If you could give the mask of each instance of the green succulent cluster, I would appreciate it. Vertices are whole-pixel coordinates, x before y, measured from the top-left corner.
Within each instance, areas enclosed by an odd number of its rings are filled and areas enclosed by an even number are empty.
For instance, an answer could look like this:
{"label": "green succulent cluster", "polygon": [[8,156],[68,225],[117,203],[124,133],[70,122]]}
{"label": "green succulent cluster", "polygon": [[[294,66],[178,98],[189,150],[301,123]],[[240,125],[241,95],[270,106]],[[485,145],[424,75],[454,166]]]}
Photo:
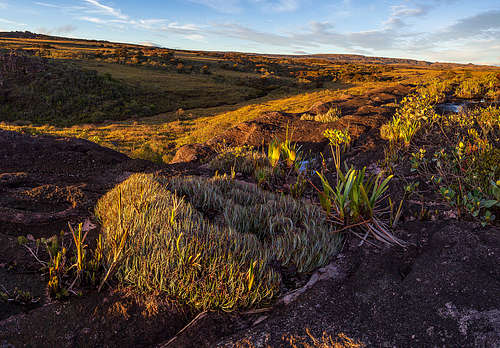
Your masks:
{"label": "green succulent cluster", "polygon": [[270,302],[280,291],[282,280],[274,265],[278,264],[284,267],[293,265],[301,272],[308,272],[326,263],[331,256],[337,252],[340,241],[339,236],[332,232],[321,209],[309,204],[263,191],[252,185],[234,181],[225,176],[212,178],[191,177],[173,178],[140,174],[131,177],[104,196],[98,203],[96,211],[103,228],[104,257],[107,269],[115,268],[119,279],[124,283],[134,285],[139,291],[160,292],[192,307],[197,310],[215,309],[230,310],[255,306]]}
{"label": "green succulent cluster", "polygon": [[225,226],[240,233],[255,235],[263,244],[263,248],[269,247],[276,253],[274,256],[284,267],[294,265],[301,272],[309,272],[324,264],[327,260],[338,249],[339,237],[333,231],[331,226],[326,220],[326,216],[319,207],[288,196],[278,195],[261,189],[253,185],[231,180],[225,176],[208,179],[198,177],[182,178],[173,178],[168,181],[169,189],[186,198],[197,210],[202,212],[206,215],[218,214],[223,220]]}

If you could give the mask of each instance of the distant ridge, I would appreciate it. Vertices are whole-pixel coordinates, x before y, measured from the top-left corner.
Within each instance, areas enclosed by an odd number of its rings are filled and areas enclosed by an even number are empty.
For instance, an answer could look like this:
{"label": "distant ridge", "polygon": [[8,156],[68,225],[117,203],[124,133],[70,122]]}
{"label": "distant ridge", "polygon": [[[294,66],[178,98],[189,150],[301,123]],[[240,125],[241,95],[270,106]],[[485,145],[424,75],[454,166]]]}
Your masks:
{"label": "distant ridge", "polygon": [[[378,64],[396,64],[415,65],[428,66],[436,63],[411,59],[399,58],[377,57],[367,56],[355,54],[308,54],[306,55],[287,55],[283,56],[279,55],[265,55],[271,57],[288,57],[296,59],[322,59],[332,62],[359,63]],[[459,65],[461,64],[445,63],[443,64],[448,64]]]}
{"label": "distant ridge", "polygon": [[110,41],[100,40],[93,40],[74,38],[62,37],[35,33],[27,31],[13,31],[9,32],[0,32],[0,37],[5,38],[33,39],[42,40],[48,40],[71,41],[81,41],[94,42],[111,43]]}
{"label": "distant ridge", "polygon": [[[263,54],[247,52],[240,52],[232,51],[228,52],[220,51],[207,51],[174,49],[169,49],[174,51],[178,51],[198,53],[225,54],[242,54],[252,56],[257,56],[273,58],[292,59],[305,59],[324,60],[330,63],[349,64],[368,64],[391,65],[404,65],[428,67],[453,68],[454,67],[476,67],[499,68],[495,66],[477,65],[471,63],[467,64],[440,62],[433,62],[417,60],[413,59],[384,57],[367,56],[356,54],[296,54],[292,55],[282,54]],[[105,40],[94,40],[56,36],[35,33],[27,31],[14,31],[10,32],[0,32],[0,38],[43,40],[76,41],[87,42],[95,42],[103,44],[120,45],[124,45],[132,47],[138,47],[151,48],[151,45],[112,42]]]}

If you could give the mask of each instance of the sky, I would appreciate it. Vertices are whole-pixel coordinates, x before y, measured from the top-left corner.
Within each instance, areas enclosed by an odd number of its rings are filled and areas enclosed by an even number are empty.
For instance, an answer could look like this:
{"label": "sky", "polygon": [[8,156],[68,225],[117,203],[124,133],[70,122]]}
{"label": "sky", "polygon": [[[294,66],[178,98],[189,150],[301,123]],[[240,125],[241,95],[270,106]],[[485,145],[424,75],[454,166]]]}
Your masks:
{"label": "sky", "polygon": [[500,0],[330,0],[140,0],[0,0],[0,31],[29,31],[61,36],[145,44],[177,49],[186,49],[285,54],[313,54],[317,53],[344,54],[407,58],[431,61],[500,65]]}

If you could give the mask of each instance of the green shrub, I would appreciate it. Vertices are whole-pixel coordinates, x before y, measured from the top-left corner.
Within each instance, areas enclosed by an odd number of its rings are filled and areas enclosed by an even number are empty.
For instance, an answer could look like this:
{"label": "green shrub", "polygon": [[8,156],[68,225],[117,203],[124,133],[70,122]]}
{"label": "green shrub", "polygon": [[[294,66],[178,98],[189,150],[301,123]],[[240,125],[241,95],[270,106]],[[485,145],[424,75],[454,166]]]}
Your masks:
{"label": "green shrub", "polygon": [[174,178],[169,181],[169,187],[180,195],[186,197],[196,209],[209,216],[216,214],[223,218],[224,225],[241,233],[255,235],[263,244],[264,248],[270,247],[276,253],[275,257],[285,266],[294,265],[301,272],[309,272],[325,263],[338,247],[339,237],[333,231],[321,209],[313,205],[296,200],[289,196],[282,196],[262,190],[254,185],[232,181],[225,177],[217,177],[210,180],[192,177],[190,178]]}
{"label": "green shrub", "polygon": [[437,101],[436,96],[429,93],[424,89],[420,89],[419,91],[406,97],[401,101],[392,121],[382,126],[380,132],[382,138],[389,141],[391,147],[398,147],[402,145],[406,147],[410,146],[411,141],[418,131],[426,124],[432,121],[436,116],[434,106]]}
{"label": "green shrub", "polygon": [[332,187],[324,175],[317,173],[322,182],[323,190],[320,194],[320,201],[322,206],[328,214],[333,213],[335,217],[342,225],[352,229],[358,228],[367,233],[373,234],[374,238],[387,244],[397,244],[401,246],[405,246],[405,243],[390,233],[389,226],[379,218],[383,211],[380,206],[392,176],[389,176],[382,181],[382,173],[376,176],[372,176],[366,175],[366,168],[359,170],[350,168],[344,176],[341,170],[337,170],[338,178],[336,185]]}
{"label": "green shrub", "polygon": [[138,87],[134,87],[106,76],[99,76],[96,71],[82,69],[71,63],[39,58],[22,53],[4,53],[0,51],[0,62],[6,62],[0,65],[0,74],[2,78],[4,88],[11,91],[8,98],[0,104],[0,119],[7,121],[23,120],[38,123],[48,123],[62,126],[66,126],[80,123],[101,122],[108,120],[122,120],[137,115],[141,116],[150,115],[154,112],[144,100],[140,103],[132,100],[142,93]]}
{"label": "green shrub", "polygon": [[481,218],[485,224],[493,221],[495,217],[493,213],[500,209],[500,201],[496,195],[498,183],[500,176],[500,152],[498,148],[500,136],[500,108],[496,107],[470,109],[457,114],[442,115],[436,119],[434,127],[427,130],[432,134],[438,133],[440,137],[440,142],[424,139],[419,139],[422,145],[418,152],[412,153],[412,170],[417,172],[433,184],[450,206],[457,209],[458,215],[467,212],[475,218]]}

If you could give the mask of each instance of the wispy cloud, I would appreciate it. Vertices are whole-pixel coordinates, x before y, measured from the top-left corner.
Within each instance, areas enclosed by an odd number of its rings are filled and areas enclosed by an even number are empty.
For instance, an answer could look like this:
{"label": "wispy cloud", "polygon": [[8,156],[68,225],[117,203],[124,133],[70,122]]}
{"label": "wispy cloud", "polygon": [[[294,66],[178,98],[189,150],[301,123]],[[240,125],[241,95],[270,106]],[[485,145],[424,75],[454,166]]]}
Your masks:
{"label": "wispy cloud", "polygon": [[421,4],[414,7],[409,7],[406,5],[399,5],[391,7],[391,16],[382,24],[387,28],[402,28],[408,25],[405,21],[407,18],[416,17],[421,17],[427,15],[432,8],[432,5],[423,5]]}
{"label": "wispy cloud", "polygon": [[245,7],[245,5],[252,4],[258,6],[263,12],[291,12],[296,11],[300,6],[300,2],[303,0],[246,0],[246,4],[244,0],[187,0],[187,1],[208,7],[222,13],[239,13],[243,11]]}
{"label": "wispy cloud", "polygon": [[160,26],[167,22],[165,19],[141,19],[139,20],[132,20],[128,23],[147,30],[154,30],[158,28]]}
{"label": "wispy cloud", "polygon": [[267,11],[276,12],[291,12],[295,11],[299,8],[300,4],[300,0],[252,0],[256,3],[261,5],[263,10]]}
{"label": "wispy cloud", "polygon": [[431,40],[440,42],[445,41],[476,38],[483,39],[494,39],[500,37],[500,10],[493,10],[484,12],[458,20],[455,24],[448,26],[437,32],[430,37]]}
{"label": "wispy cloud", "polygon": [[[193,24],[180,24],[176,22],[160,18],[135,18],[125,13],[120,9],[109,6],[102,1],[92,0],[81,0],[82,6],[62,6],[47,2],[35,2],[37,5],[70,13],[75,20],[83,21],[102,26],[107,26],[123,30],[129,28],[140,29],[155,32],[167,32],[173,34],[180,35],[190,40],[203,40],[204,36],[200,27]],[[63,33],[62,28],[49,29],[43,28],[39,28],[41,32],[48,33]]]}
{"label": "wispy cloud", "polygon": [[288,47],[296,49],[318,48],[322,46],[327,46],[348,49],[354,52],[361,53],[370,53],[366,50],[383,49],[389,49],[396,46],[397,37],[393,30],[387,29],[347,33],[341,33],[334,30],[334,26],[327,22],[311,22],[306,30],[302,32],[285,34],[277,34],[261,31],[235,24],[214,25],[213,29],[213,33],[222,36],[230,37],[242,40],[254,42],[265,45],[270,45],[280,47]]}
{"label": "wispy cloud", "polygon": [[8,20],[9,19],[0,18],[0,23],[9,25],[14,26],[27,26],[27,24],[19,22]]}
{"label": "wispy cloud", "polygon": [[217,35],[260,44],[269,47],[281,47],[293,51],[305,51],[325,49],[329,51],[333,49],[338,51],[374,55],[384,52],[397,52],[401,56],[428,57],[432,60],[449,61],[462,61],[500,64],[500,10],[487,11],[457,20],[456,22],[441,29],[428,32],[414,32],[406,22],[409,18],[424,16],[428,14],[432,7],[423,6],[415,7],[398,6],[392,8],[388,19],[381,23],[380,28],[370,30],[350,32],[341,32],[336,30],[334,25],[328,22],[311,22],[307,28],[300,32],[279,33],[262,31],[236,24],[216,24],[210,29],[210,33]]}
{"label": "wispy cloud", "polygon": [[194,41],[202,41],[206,38],[202,35],[198,34],[191,34],[189,35],[188,35],[183,36],[187,39]]}
{"label": "wispy cloud", "polygon": [[68,11],[75,11],[88,10],[88,7],[82,6],[72,6],[58,5],[50,3],[42,2],[34,2],[34,4],[40,6],[44,7],[51,8]]}
{"label": "wispy cloud", "polygon": [[0,1],[0,9],[6,9],[8,6],[6,2]]}
{"label": "wispy cloud", "polygon": [[34,4],[40,6],[54,8],[59,8],[62,7],[54,4],[53,4],[42,2],[36,2],[35,0]]}
{"label": "wispy cloud", "polygon": [[180,24],[176,22],[172,22],[162,26],[160,30],[164,33],[171,34],[180,35],[186,39],[194,41],[201,41],[205,39],[205,34],[204,30],[200,27],[194,24]]}
{"label": "wispy cloud", "polygon": [[103,3],[96,0],[81,0],[80,3],[82,5],[71,5],[71,6],[56,4],[48,2],[38,1],[34,2],[34,4],[39,6],[56,9],[75,14],[78,12],[80,15],[83,13],[90,15],[94,17],[98,15],[123,20],[128,20],[129,16],[125,14],[119,9],[106,5]]}
{"label": "wispy cloud", "polygon": [[85,2],[95,7],[97,13],[114,17],[125,20],[129,18],[128,16],[123,14],[120,9],[116,9],[110,6],[105,5],[96,0],[82,0]]}
{"label": "wispy cloud", "polygon": [[224,13],[237,13],[243,11],[239,0],[188,0],[189,2],[205,6],[213,9],[219,12]]}
{"label": "wispy cloud", "polygon": [[162,47],[162,45],[152,42],[148,41],[143,41],[145,42],[139,42],[140,45],[152,47]]}
{"label": "wispy cloud", "polygon": [[105,24],[109,23],[109,21],[99,18],[95,17],[83,16],[82,17],[78,17],[79,20],[85,21],[97,24]]}

